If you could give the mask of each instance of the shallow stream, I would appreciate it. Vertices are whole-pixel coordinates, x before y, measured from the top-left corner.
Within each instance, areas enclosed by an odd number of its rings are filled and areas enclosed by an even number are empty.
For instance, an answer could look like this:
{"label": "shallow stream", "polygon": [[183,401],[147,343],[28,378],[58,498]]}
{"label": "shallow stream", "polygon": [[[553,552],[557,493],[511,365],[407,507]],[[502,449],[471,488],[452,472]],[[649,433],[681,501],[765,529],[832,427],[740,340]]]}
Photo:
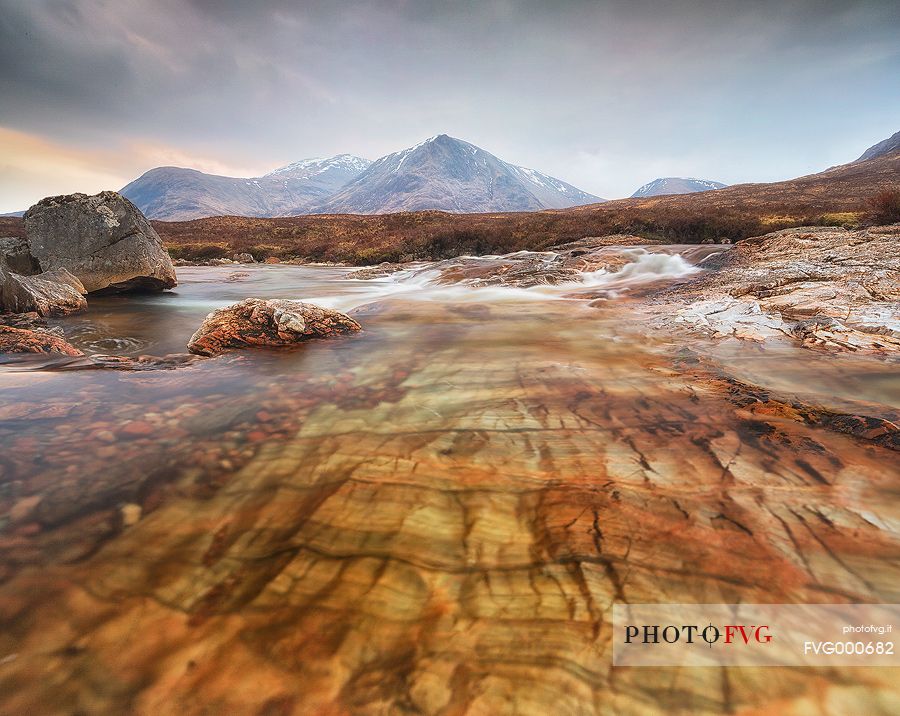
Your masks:
{"label": "shallow stream", "polygon": [[881,670],[679,671],[611,670],[609,621],[612,602],[895,602],[900,598],[897,453],[736,397],[733,379],[836,409],[889,418],[900,408],[897,367],[872,358],[836,357],[782,344],[688,341],[649,330],[634,297],[652,281],[672,281],[698,270],[696,247],[662,254],[635,249],[634,262],[617,274],[591,274],[580,284],[527,288],[436,286],[427,266],[368,282],[346,278],[349,269],[273,265],[182,268],[177,290],[156,296],[92,298],[88,312],[60,322],[70,340],[85,351],[129,355],[179,353],[209,310],[252,296],[300,299],[350,312],[365,328],[359,336],[311,343],[289,352],[244,352],[163,371],[66,370],[66,361],[15,361],[0,367],[0,712],[161,713],[176,703],[187,713],[506,713],[643,713],[662,709],[714,714],[732,708],[772,708],[778,699],[852,698],[873,713],[891,713],[899,695],[893,673]]}

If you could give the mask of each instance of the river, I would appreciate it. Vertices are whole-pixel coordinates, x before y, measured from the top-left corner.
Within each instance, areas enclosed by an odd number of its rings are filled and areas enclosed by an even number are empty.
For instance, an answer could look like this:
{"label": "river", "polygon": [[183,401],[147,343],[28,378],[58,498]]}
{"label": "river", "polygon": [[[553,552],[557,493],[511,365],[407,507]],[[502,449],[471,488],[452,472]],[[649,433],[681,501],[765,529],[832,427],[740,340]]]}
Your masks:
{"label": "river", "polygon": [[781,699],[815,706],[818,693],[880,714],[893,712],[900,694],[890,670],[613,670],[610,665],[610,606],[615,602],[895,602],[900,596],[896,452],[832,430],[740,393],[747,384],[837,410],[888,418],[900,408],[900,381],[894,366],[874,359],[817,353],[786,343],[684,340],[650,329],[637,299],[645,286],[702,271],[695,248],[635,250],[633,263],[615,275],[598,272],[579,284],[524,289],[436,285],[427,265],[369,282],[347,278],[350,269],[277,265],[181,268],[177,290],[152,296],[91,298],[89,312],[59,321],[69,340],[87,352],[128,355],[180,353],[208,311],[250,296],[300,299],[350,312],[364,327],[359,336],[309,343],[293,351],[238,353],[160,371],[87,370],[79,360],[14,360],[0,366],[0,709],[5,713],[627,713],[772,709]]}

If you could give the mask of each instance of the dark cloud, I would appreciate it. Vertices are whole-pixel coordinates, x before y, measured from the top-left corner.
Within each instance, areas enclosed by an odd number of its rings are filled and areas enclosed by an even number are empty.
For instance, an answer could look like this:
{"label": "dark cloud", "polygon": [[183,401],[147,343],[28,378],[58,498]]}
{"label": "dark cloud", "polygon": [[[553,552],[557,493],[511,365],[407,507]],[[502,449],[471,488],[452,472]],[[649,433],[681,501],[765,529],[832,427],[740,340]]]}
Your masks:
{"label": "dark cloud", "polygon": [[223,159],[253,156],[263,166],[311,155],[349,151],[374,157],[442,131],[466,138],[512,161],[534,165],[602,195],[621,195],[658,174],[692,174],[725,181],[767,180],[810,171],[850,157],[896,129],[900,111],[900,5],[895,0],[855,2],[821,0],[650,2],[499,0],[483,2],[314,2],[214,0],[0,0],[0,126],[39,134],[83,149],[140,139]]}

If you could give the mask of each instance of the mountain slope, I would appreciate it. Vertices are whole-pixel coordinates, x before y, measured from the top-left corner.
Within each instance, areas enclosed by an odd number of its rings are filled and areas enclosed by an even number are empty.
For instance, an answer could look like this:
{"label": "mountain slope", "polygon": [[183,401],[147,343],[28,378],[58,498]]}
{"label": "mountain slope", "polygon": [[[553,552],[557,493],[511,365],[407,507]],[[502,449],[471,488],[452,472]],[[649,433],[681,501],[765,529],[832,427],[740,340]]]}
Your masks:
{"label": "mountain slope", "polygon": [[[784,228],[866,219],[869,200],[880,191],[897,187],[900,182],[900,151],[876,158],[837,166],[819,173],[781,182],[736,185],[715,191],[611,201],[559,210],[525,213],[451,214],[434,211],[393,215],[298,216],[264,219],[229,216],[182,222],[152,222],[174,256],[201,259],[231,255],[264,244],[270,256],[368,264],[397,260],[439,258],[468,253],[505,253],[522,249],[543,250],[561,243],[627,231],[650,238],[679,243],[694,243],[726,237],[734,241]],[[0,218],[0,236],[25,236],[22,218]]]}
{"label": "mountain slope", "polygon": [[656,179],[644,185],[632,194],[630,198],[640,198],[654,196],[676,194],[683,194],[721,189],[728,186],[720,182],[691,178],[665,177]]}
{"label": "mountain slope", "polygon": [[406,211],[435,210],[462,213],[526,211],[566,207],[604,201],[564,182],[536,171],[512,165],[469,143],[443,135],[438,135],[407,149],[382,157],[316,209],[317,213],[340,213],[377,214]]}
{"label": "mountain slope", "polygon": [[864,161],[884,156],[888,156],[900,153],[900,130],[890,137],[872,146],[863,153],[857,161],[858,162]]}
{"label": "mountain slope", "polygon": [[148,218],[174,221],[221,215],[236,215],[256,217],[269,217],[289,213],[305,213],[313,206],[323,201],[364,170],[371,162],[351,155],[340,155],[327,159],[310,159],[285,166],[261,177],[241,178],[212,175],[190,169],[175,167],[161,167],[150,170],[123,188],[120,192],[138,206]]}

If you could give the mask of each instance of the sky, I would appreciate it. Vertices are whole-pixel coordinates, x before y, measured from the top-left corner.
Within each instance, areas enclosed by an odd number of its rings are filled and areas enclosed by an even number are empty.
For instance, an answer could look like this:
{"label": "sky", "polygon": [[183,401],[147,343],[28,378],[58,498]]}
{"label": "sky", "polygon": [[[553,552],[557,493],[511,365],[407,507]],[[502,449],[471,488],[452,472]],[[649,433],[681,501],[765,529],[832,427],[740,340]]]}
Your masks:
{"label": "sky", "polygon": [[857,158],[869,146],[900,130],[900,1],[833,2],[829,0],[722,0],[589,2],[585,0],[383,1],[193,0],[0,0],[0,212],[24,209],[45,195],[119,188],[153,166],[176,165],[232,176],[256,176],[301,158],[348,153],[374,159],[442,132],[469,141],[512,163],[536,168],[604,198],[620,198],[658,176],[690,176],[732,183],[774,181],[807,174]]}

